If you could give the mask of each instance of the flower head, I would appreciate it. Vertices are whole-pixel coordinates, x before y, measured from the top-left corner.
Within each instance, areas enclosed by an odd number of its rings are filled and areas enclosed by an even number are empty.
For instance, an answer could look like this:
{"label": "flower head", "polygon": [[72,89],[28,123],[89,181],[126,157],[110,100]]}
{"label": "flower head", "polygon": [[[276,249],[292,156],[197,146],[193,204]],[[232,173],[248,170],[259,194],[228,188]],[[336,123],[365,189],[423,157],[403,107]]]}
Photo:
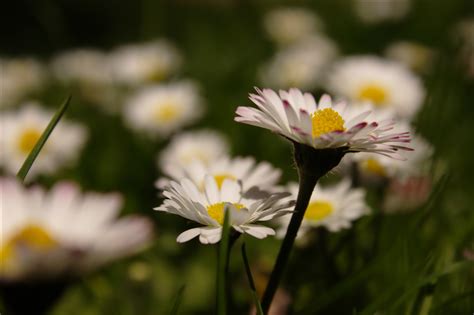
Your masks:
{"label": "flower head", "polygon": [[229,153],[229,144],[226,138],[221,134],[215,131],[203,129],[205,130],[192,131],[181,133],[172,138],[170,144],[159,154],[157,161],[160,168],[164,174],[174,179],[181,179],[187,176],[184,170],[196,161],[200,161],[205,165],[211,165],[213,162]]}
{"label": "flower head", "polygon": [[[12,174],[16,174],[38,140],[54,114],[44,110],[37,103],[31,102],[22,107],[19,111],[13,112],[2,113],[0,117],[0,123],[3,128],[0,138],[0,165]],[[40,174],[50,174],[54,172],[59,168],[72,164],[76,160],[83,145],[86,139],[86,129],[80,125],[63,119],[56,127],[43,148],[30,171],[29,176],[34,176]]]}
{"label": "flower head", "polygon": [[132,128],[138,130],[142,130],[153,136],[166,136],[182,127],[191,123],[198,119],[203,113],[202,103],[196,87],[192,82],[181,82],[168,84],[148,86],[137,92],[129,101],[124,109],[124,118],[127,124]]}
{"label": "flower head", "polygon": [[295,45],[290,46],[281,50],[263,67],[260,75],[263,83],[271,87],[280,88],[298,87],[304,89],[313,89],[321,84],[321,78],[324,71],[337,54],[337,50],[333,42],[322,36],[312,36]]}
{"label": "flower head", "polygon": [[311,93],[303,93],[297,89],[277,93],[268,89],[261,90],[257,88],[257,94],[251,94],[250,98],[259,108],[239,107],[236,112],[237,114],[236,121],[268,129],[277,133],[295,142],[317,149],[341,148],[345,152],[372,152],[394,157],[401,157],[396,153],[400,150],[412,150],[402,145],[410,141],[409,132],[391,132],[395,125],[394,120],[374,121],[366,119],[371,115],[370,111],[362,112],[346,111],[346,104],[342,102],[333,103],[330,96],[324,94],[317,104]]}
{"label": "flower head", "polygon": [[305,39],[306,37],[316,34],[322,27],[322,22],[316,14],[307,9],[295,7],[282,7],[268,12],[264,18],[264,27],[270,38],[281,45],[286,45],[295,43]]}
{"label": "flower head", "polygon": [[0,241],[0,280],[12,281],[33,278],[69,276],[79,273],[89,271],[105,263],[137,251],[150,239],[152,226],[150,222],[144,218],[131,216],[120,219],[116,218],[121,205],[121,197],[116,194],[82,193],[75,184],[65,182],[57,184],[48,193],[39,187],[25,188],[14,179],[0,178],[0,184],[2,211],[2,237]]}
{"label": "flower head", "polygon": [[164,40],[153,41],[153,42],[123,46],[116,49],[111,55],[111,62],[114,79],[119,82],[133,86],[149,82],[156,82],[161,81],[169,77],[178,69],[181,64],[181,57],[175,46]]}
{"label": "flower head", "polygon": [[372,24],[379,23],[385,21],[394,21],[399,20],[406,16],[410,10],[411,6],[411,0],[380,0],[376,1],[358,0],[354,0],[355,12],[360,19],[364,22],[368,24]]}
{"label": "flower head", "polygon": [[424,99],[425,92],[420,79],[403,65],[395,62],[377,57],[369,56],[355,56],[343,59],[335,64],[329,76],[328,83],[328,89],[333,93],[346,99],[355,105],[369,102],[380,108],[392,108],[399,117],[407,118],[411,118],[417,113],[421,106]]}
{"label": "flower head", "polygon": [[167,198],[162,205],[154,209],[178,215],[204,225],[204,227],[193,228],[182,233],[177,238],[177,242],[185,242],[197,236],[202,244],[216,243],[220,240],[225,211],[229,211],[230,217],[230,226],[238,232],[248,234],[258,238],[264,238],[269,235],[275,235],[275,230],[255,223],[262,221],[267,221],[288,213],[292,202],[285,202],[281,200],[290,194],[284,193],[269,194],[261,191],[250,196],[242,193],[242,187],[237,181],[225,179],[220,187],[214,177],[210,175],[205,177],[204,189],[202,190],[190,180],[185,178],[178,183],[173,181],[165,188],[163,195]]}
{"label": "flower head", "polygon": [[[281,170],[274,168],[269,162],[263,162],[257,163],[253,157],[239,157],[231,158],[227,156],[223,156],[209,164],[197,159],[188,164],[183,166],[180,178],[170,178],[173,180],[178,181],[184,178],[188,178],[196,185],[203,188],[206,175],[212,175],[220,188],[226,179],[242,182],[241,183],[244,193],[253,187],[265,190],[271,189],[278,181],[281,175]],[[163,178],[157,181],[157,187],[162,188],[169,184],[170,179]]]}
{"label": "flower head", "polygon": [[[299,234],[307,232],[310,228],[323,226],[333,233],[344,229],[350,228],[352,222],[364,215],[368,214],[370,210],[365,201],[365,190],[358,188],[357,189],[351,188],[350,180],[346,179],[332,186],[323,187],[318,184],[313,191],[310,201],[305,213]],[[283,225],[277,233],[283,236],[286,231],[290,216],[286,215],[280,219]],[[298,194],[298,184],[292,183],[287,186],[293,198]]]}

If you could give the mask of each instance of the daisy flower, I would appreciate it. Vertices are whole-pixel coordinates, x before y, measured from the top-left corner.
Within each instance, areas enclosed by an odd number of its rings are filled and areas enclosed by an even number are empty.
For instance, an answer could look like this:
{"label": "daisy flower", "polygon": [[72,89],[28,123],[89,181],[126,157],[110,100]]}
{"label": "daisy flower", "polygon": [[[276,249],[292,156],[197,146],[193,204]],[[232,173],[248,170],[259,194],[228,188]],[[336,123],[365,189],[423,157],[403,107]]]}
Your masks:
{"label": "daisy flower", "polygon": [[286,45],[295,43],[318,32],[322,27],[322,23],[319,17],[308,9],[295,7],[283,7],[269,11],[264,17],[264,28],[270,38],[277,43],[281,45]]}
{"label": "daisy flower", "polygon": [[262,69],[260,75],[262,81],[265,85],[277,88],[287,88],[295,86],[304,89],[313,89],[321,83],[320,80],[327,66],[333,59],[338,52],[332,41],[322,36],[314,37],[303,40],[300,44],[290,46],[278,52]]}
{"label": "daisy flower", "polygon": [[300,143],[316,149],[342,148],[344,152],[373,152],[397,158],[399,150],[411,150],[403,145],[410,141],[409,132],[391,132],[395,125],[394,120],[373,121],[366,118],[371,116],[369,111],[355,113],[349,109],[346,116],[346,104],[342,102],[333,103],[330,96],[324,94],[317,104],[312,94],[302,93],[299,89],[281,90],[278,94],[272,90],[267,89],[261,90],[256,88],[257,94],[250,94],[250,99],[259,108],[245,107],[238,107],[236,113],[236,121],[264,128],[280,134],[296,143]]}
{"label": "daisy flower", "polygon": [[103,264],[138,251],[150,240],[152,227],[150,222],[144,218],[132,216],[116,219],[121,205],[121,198],[119,194],[82,193],[78,187],[71,183],[63,182],[55,185],[49,192],[39,187],[26,188],[14,179],[0,178],[0,184],[2,211],[2,237],[0,241],[0,280],[8,282],[23,281],[27,279],[43,278],[69,277],[93,270]]}
{"label": "daisy flower", "polygon": [[401,19],[407,15],[411,8],[411,0],[379,0],[375,1],[369,0],[354,0],[353,2],[355,10],[356,15],[364,22],[368,24],[372,24],[379,23],[385,21],[395,21]]}
{"label": "daisy flower", "polygon": [[204,227],[193,228],[181,233],[176,240],[181,243],[198,236],[201,243],[206,244],[212,244],[218,242],[221,236],[225,210],[229,211],[230,226],[238,232],[248,234],[260,239],[276,233],[270,228],[256,223],[263,221],[267,221],[288,213],[292,202],[282,202],[282,199],[287,197],[288,193],[281,193],[253,195],[251,199],[246,198],[242,193],[242,187],[237,181],[225,179],[220,188],[214,177],[210,175],[206,176],[203,192],[190,180],[185,178],[179,182],[171,181],[169,186],[165,188],[163,195],[167,198],[162,205],[154,210],[175,214],[204,225]]}
{"label": "daisy flower", "polygon": [[0,108],[1,108],[13,105],[27,95],[38,90],[44,86],[47,77],[46,70],[40,62],[34,59],[30,58],[0,59],[1,79]]}
{"label": "daisy flower", "polygon": [[201,162],[205,165],[210,165],[215,161],[223,156],[227,156],[230,150],[228,140],[221,134],[215,131],[205,129],[194,131],[184,132],[173,137],[168,146],[162,150],[157,159],[158,165],[164,174],[171,178],[181,179],[187,176],[184,170],[197,160]]}
{"label": "daisy flower", "polygon": [[[199,160],[194,160],[189,164],[183,166],[182,177],[178,178],[170,178],[173,180],[178,181],[184,178],[188,178],[198,187],[204,187],[204,182],[206,175],[211,175],[215,180],[220,189],[225,179],[231,180],[240,181],[244,193],[253,187],[257,187],[263,190],[271,190],[276,184],[280,178],[281,174],[281,170],[274,168],[269,162],[263,162],[257,163],[253,157],[239,157],[231,158],[228,156],[222,156],[211,163],[207,164]],[[171,181],[167,178],[163,178],[157,181],[157,188],[163,188]]]}
{"label": "daisy flower", "polygon": [[386,48],[385,52],[385,56],[390,59],[405,65],[407,67],[417,72],[425,72],[430,69],[433,64],[434,59],[435,55],[434,51],[428,47],[422,44],[415,42],[403,41],[399,41],[391,44]]}
{"label": "daisy flower", "polygon": [[202,102],[196,87],[192,82],[186,81],[181,82],[159,85],[148,86],[140,90],[133,95],[124,107],[124,117],[125,121],[130,128],[146,132],[151,136],[159,136],[164,137],[186,125],[190,124],[202,116],[203,110]]}
{"label": "daisy flower", "polygon": [[[298,235],[302,235],[312,228],[322,226],[332,232],[337,232],[343,229],[351,228],[352,222],[371,212],[365,201],[365,191],[360,188],[355,189],[351,187],[350,180],[345,179],[335,185],[324,187],[318,184],[315,187],[311,196],[310,201],[305,213]],[[278,231],[278,235],[283,236],[286,231],[290,218],[289,214],[279,218],[283,225]],[[296,198],[298,191],[298,183],[289,183],[288,188],[292,198]]]}
{"label": "daisy flower", "polygon": [[154,82],[161,81],[171,76],[181,66],[181,56],[175,47],[166,40],[158,40],[151,42],[124,46],[116,49],[111,55],[111,61],[114,77],[119,82],[129,85],[137,85],[149,82]]}
{"label": "daisy flower", "polygon": [[[53,113],[42,109],[38,103],[31,102],[24,105],[20,110],[13,112],[2,113],[0,117],[0,124],[3,130],[0,136],[0,146],[2,149],[0,153],[0,164],[9,174],[16,174],[27,157],[37,142],[53,115]],[[85,142],[87,134],[85,127],[81,125],[63,119],[55,128],[36,160],[28,175],[31,177],[41,174],[52,174],[60,168],[73,164],[78,157],[81,150]]]}
{"label": "daisy flower", "polygon": [[372,56],[354,56],[345,58],[335,64],[328,78],[327,88],[333,93],[355,104],[366,102],[371,102],[376,106],[381,107],[392,108],[399,117],[408,118],[412,118],[419,110],[424,100],[425,92],[421,80],[405,67],[399,63]]}

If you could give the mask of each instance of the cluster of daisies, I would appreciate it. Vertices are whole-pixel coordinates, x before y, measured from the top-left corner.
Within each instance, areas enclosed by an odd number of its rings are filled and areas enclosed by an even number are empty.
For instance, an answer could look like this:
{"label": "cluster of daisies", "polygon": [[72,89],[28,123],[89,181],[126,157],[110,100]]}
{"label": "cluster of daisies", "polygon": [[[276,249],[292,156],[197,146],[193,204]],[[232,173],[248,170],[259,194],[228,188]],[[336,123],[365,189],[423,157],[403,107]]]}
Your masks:
{"label": "cluster of daisies", "polygon": [[[290,123],[295,119],[307,129],[295,136],[298,140],[324,147],[331,140],[324,137],[313,138],[328,130],[314,125],[318,120],[333,118],[338,130],[349,130],[355,123],[345,117],[355,117],[356,113],[371,112],[370,118],[383,123],[397,119],[396,129],[409,131],[413,138],[411,146],[416,150],[407,154],[403,153],[400,157],[407,160],[402,162],[382,154],[375,154],[364,152],[345,156],[337,170],[339,174],[355,177],[353,181],[356,186],[382,186],[387,192],[383,207],[387,211],[397,211],[403,208],[411,209],[423,203],[429,195],[431,182],[430,171],[433,149],[416,131],[416,117],[422,108],[425,98],[425,91],[422,78],[429,71],[437,55],[431,48],[419,43],[401,40],[388,46],[383,56],[371,55],[357,55],[341,56],[335,44],[323,32],[324,23],[313,11],[296,7],[282,7],[268,12],[264,18],[264,28],[268,36],[279,48],[274,58],[260,69],[260,77],[262,84],[272,88],[283,89],[294,87],[319,93],[326,91],[338,100],[343,100],[349,103],[342,117],[333,117],[335,113],[324,110],[318,113],[312,105],[308,107],[298,104],[295,113],[287,113]],[[364,21],[372,23],[402,18],[409,8],[409,1],[382,1],[378,2],[354,1],[355,13]],[[252,97],[253,102],[260,103],[268,92],[257,91],[257,95]],[[286,92],[280,92],[278,96],[295,100],[295,96],[285,96]],[[251,116],[247,109],[241,109],[241,116]],[[306,111],[306,115],[297,112],[302,108]],[[295,140],[286,132],[285,137]]]}

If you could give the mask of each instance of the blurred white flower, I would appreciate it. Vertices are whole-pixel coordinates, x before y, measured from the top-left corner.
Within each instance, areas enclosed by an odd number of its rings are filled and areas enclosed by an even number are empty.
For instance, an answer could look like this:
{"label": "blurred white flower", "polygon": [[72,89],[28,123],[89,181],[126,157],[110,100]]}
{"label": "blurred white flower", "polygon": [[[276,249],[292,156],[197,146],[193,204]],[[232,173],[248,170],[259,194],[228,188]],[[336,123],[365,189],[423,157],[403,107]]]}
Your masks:
{"label": "blurred white flower", "polygon": [[424,100],[425,92],[424,88],[420,79],[408,69],[399,63],[373,56],[354,56],[345,58],[336,63],[329,76],[327,85],[329,90],[333,93],[355,104],[359,103],[370,102],[377,106],[382,107],[392,108],[399,117],[408,118],[412,118],[419,110]]}
{"label": "blurred white flower", "polygon": [[281,200],[288,197],[288,193],[276,193],[272,194],[264,193],[259,196],[255,195],[249,198],[242,194],[242,188],[237,181],[225,179],[220,188],[213,176],[209,175],[205,178],[204,188],[202,192],[191,180],[185,178],[178,183],[173,181],[165,188],[163,195],[167,198],[162,205],[154,209],[178,215],[204,225],[204,227],[193,228],[181,233],[176,240],[181,243],[198,236],[201,243],[206,244],[212,244],[220,241],[225,210],[228,209],[230,216],[230,226],[238,232],[248,234],[260,239],[276,233],[273,229],[256,223],[262,221],[267,221],[290,212],[291,202]]}
{"label": "blurred white flower", "polygon": [[411,0],[354,0],[354,7],[356,15],[364,22],[368,24],[379,23],[385,21],[395,21],[401,19],[407,15],[411,8]]}
{"label": "blurred white flower", "polygon": [[474,18],[470,18],[462,21],[456,25],[454,32],[454,37],[458,43],[460,50],[460,56],[461,60],[466,66],[467,75],[474,79]]}
{"label": "blurred white flower", "polygon": [[[0,135],[0,164],[9,174],[16,174],[40,137],[46,127],[53,116],[53,113],[42,109],[38,103],[34,102],[26,103],[19,111],[3,112],[0,115],[0,124],[2,127],[2,131]],[[29,179],[39,174],[52,174],[60,168],[69,166],[77,160],[80,152],[85,142],[87,134],[86,129],[81,125],[62,119],[53,131],[32,167],[28,175]]]}
{"label": "blurred white flower", "polygon": [[345,102],[333,102],[330,96],[326,94],[322,96],[317,104],[311,93],[304,93],[297,89],[292,89],[288,91],[280,90],[278,94],[271,89],[257,90],[257,94],[250,94],[250,100],[258,107],[237,107],[235,121],[267,129],[279,134],[294,142],[303,144],[316,149],[340,148],[347,152],[369,152],[381,154],[394,158],[401,158],[398,152],[402,150],[412,150],[404,145],[411,141],[408,130],[392,131],[396,125],[395,120],[385,119],[380,121],[375,119],[365,120],[373,113],[369,110],[360,110],[346,106]]}
{"label": "blurred white flower", "polygon": [[114,77],[119,82],[132,86],[150,82],[161,81],[171,76],[181,66],[181,56],[175,47],[164,39],[151,42],[124,46],[118,48],[112,52],[111,59]]}
{"label": "blurred white flower", "polygon": [[[370,209],[365,202],[365,191],[360,188],[351,188],[350,180],[345,179],[340,182],[330,186],[324,187],[319,184],[316,185],[305,213],[302,224],[298,233],[299,238],[311,228],[323,226],[331,232],[337,232],[351,227],[352,222],[365,215],[370,213]],[[278,231],[278,236],[284,236],[286,232],[291,216],[287,215],[280,218],[282,225]],[[298,191],[298,183],[290,183],[287,188],[292,195],[292,198],[296,198]]]}
{"label": "blurred white flower", "polygon": [[261,70],[260,75],[262,83],[268,87],[279,88],[284,88],[297,87],[303,89],[313,89],[319,85],[324,76],[324,72],[337,54],[337,50],[333,42],[322,36],[314,36],[306,39],[298,44],[287,47],[278,52]]}
{"label": "blurred white flower", "polygon": [[120,219],[116,218],[121,205],[120,195],[116,194],[82,193],[76,185],[65,182],[57,184],[48,192],[39,187],[27,189],[14,179],[0,178],[2,214],[2,237],[0,241],[0,280],[19,281],[29,278],[43,278],[73,275],[89,271],[105,263],[140,250],[151,237],[152,224],[145,218],[130,216]]}
{"label": "blurred white flower", "polygon": [[40,89],[44,85],[47,78],[46,68],[37,60],[30,58],[16,58],[14,59],[0,59],[0,73],[1,83],[0,104],[0,108],[10,106],[21,100],[25,96]]}
{"label": "blurred white flower", "polygon": [[415,135],[413,134],[410,145],[414,150],[409,152],[403,152],[399,153],[406,159],[402,160],[398,160],[392,159],[386,156],[367,153],[357,153],[343,159],[350,158],[356,163],[361,178],[369,180],[380,178],[395,178],[402,179],[413,176],[427,175],[431,164],[429,163],[433,153],[433,147],[425,140],[420,136]]}
{"label": "blurred white flower", "polygon": [[295,43],[320,31],[322,27],[322,22],[316,14],[308,9],[295,7],[281,7],[283,8],[274,9],[268,12],[264,17],[264,26],[267,33],[272,40],[281,45],[286,45]]}
{"label": "blurred white flower", "polygon": [[187,81],[183,81],[174,83],[148,86],[136,92],[129,100],[125,106],[123,114],[125,121],[130,128],[146,132],[151,136],[165,137],[184,126],[192,123],[202,116],[204,108],[197,88],[194,83]]}
{"label": "blurred white flower", "polygon": [[428,200],[432,189],[432,180],[429,175],[419,176],[418,175],[400,178],[395,178],[390,181],[387,192],[384,195],[383,206],[382,208],[385,213],[399,213],[413,210],[422,205]]}
{"label": "blurred white flower", "polygon": [[81,96],[88,100],[105,106],[104,109],[115,112],[117,103],[114,99],[114,84],[111,69],[109,56],[105,53],[94,49],[83,48],[63,52],[54,57],[51,63],[51,68],[56,79],[66,85],[71,85],[77,89]]}
{"label": "blurred white flower", "polygon": [[432,67],[434,61],[435,55],[434,51],[428,47],[423,45],[419,43],[406,41],[399,41],[393,43],[386,48],[385,52],[385,56],[388,58],[403,64],[414,71],[424,73]]}
{"label": "blurred white flower", "polygon": [[216,131],[203,129],[203,130],[184,132],[174,136],[169,144],[159,155],[157,160],[159,167],[165,175],[171,178],[180,179],[186,177],[184,169],[197,160],[201,162],[205,165],[210,165],[220,158],[229,154],[229,141],[222,135]]}
{"label": "blurred white flower", "polygon": [[110,66],[107,54],[106,54],[98,50],[85,48],[62,52],[54,57],[51,62],[51,67],[56,78],[60,81],[68,83],[76,83],[90,85],[100,84],[100,85],[110,83],[112,79]]}
{"label": "blurred white flower", "polygon": [[[240,181],[244,193],[253,187],[265,190],[272,190],[281,177],[281,170],[274,168],[269,162],[263,162],[257,163],[253,157],[239,157],[231,158],[228,156],[223,156],[210,163],[205,163],[198,159],[193,161],[189,164],[183,165],[182,176],[178,178],[171,177],[171,180],[178,181],[184,178],[189,178],[198,188],[203,188],[206,175],[212,175],[220,189],[225,179],[231,180]],[[162,178],[156,182],[157,188],[163,188],[170,183],[170,179],[166,178]]]}

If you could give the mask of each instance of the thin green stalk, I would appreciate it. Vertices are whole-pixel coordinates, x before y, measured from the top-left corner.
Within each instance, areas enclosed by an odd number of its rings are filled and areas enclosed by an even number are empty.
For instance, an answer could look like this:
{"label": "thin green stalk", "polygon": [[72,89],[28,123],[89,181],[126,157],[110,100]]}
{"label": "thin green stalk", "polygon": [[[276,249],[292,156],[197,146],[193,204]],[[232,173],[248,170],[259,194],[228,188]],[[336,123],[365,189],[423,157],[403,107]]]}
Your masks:
{"label": "thin green stalk", "polygon": [[252,297],[253,297],[256,309],[257,315],[263,315],[264,313],[257,294],[256,289],[251,271],[247,256],[246,251],[245,243],[243,243],[241,248],[242,256],[250,288],[251,288],[252,293]]}
{"label": "thin green stalk", "polygon": [[24,162],[17,174],[17,176],[23,183],[32,165],[39,154],[50,135],[65,112],[71,100],[71,96],[68,97],[56,112],[46,128],[32,150]]}
{"label": "thin green stalk", "polygon": [[171,310],[170,313],[172,315],[177,315],[178,313],[179,307],[181,303],[184,291],[185,291],[185,285],[182,285],[179,289],[177,293],[176,297]]}
{"label": "thin green stalk", "polygon": [[222,234],[220,242],[218,260],[216,292],[217,299],[216,303],[217,313],[219,315],[225,315],[227,306],[226,297],[226,268],[227,260],[229,245],[229,232],[230,228],[229,223],[229,211],[226,209],[225,211],[224,220],[222,228]]}
{"label": "thin green stalk", "polygon": [[262,299],[262,307],[264,314],[268,313],[272,301],[285,270],[289,257],[292,248],[309,202],[315,186],[319,178],[310,174],[304,172],[300,172],[299,186],[299,190],[293,215],[292,216],[286,234],[279,251],[275,265],[273,269],[268,283]]}
{"label": "thin green stalk", "polygon": [[293,214],[278,254],[277,259],[262,299],[262,307],[264,314],[268,313],[270,306],[286,267],[292,248],[315,186],[320,178],[325,175],[336,166],[337,166],[348,149],[347,147],[318,149],[297,142],[293,142],[294,148],[294,159],[298,168],[299,182],[299,190]]}

